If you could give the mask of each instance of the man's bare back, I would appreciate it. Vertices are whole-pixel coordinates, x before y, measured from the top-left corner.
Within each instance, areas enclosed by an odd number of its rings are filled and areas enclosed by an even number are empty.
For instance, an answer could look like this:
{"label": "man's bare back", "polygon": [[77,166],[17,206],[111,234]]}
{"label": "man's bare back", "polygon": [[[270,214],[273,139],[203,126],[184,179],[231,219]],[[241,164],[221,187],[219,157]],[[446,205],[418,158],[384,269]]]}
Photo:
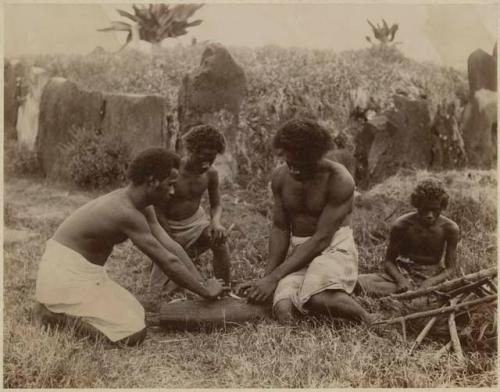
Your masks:
{"label": "man's bare back", "polygon": [[77,210],[62,223],[53,236],[55,240],[79,253],[89,261],[98,265],[104,265],[115,245],[125,241],[129,237],[122,231],[123,215],[135,215],[139,212],[132,204],[130,200],[125,194],[125,188],[123,188],[102,196],[86,204]]}

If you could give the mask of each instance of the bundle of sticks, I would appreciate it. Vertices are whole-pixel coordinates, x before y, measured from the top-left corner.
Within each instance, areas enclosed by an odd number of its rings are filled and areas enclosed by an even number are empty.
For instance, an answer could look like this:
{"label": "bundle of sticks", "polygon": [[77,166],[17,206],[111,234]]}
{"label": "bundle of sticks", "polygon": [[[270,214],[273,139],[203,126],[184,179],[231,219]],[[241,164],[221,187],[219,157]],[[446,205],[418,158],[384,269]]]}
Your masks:
{"label": "bundle of sticks", "polygon": [[436,354],[437,358],[452,348],[459,361],[465,361],[457,329],[455,318],[463,314],[477,311],[479,307],[490,306],[496,311],[497,289],[493,279],[497,276],[497,267],[486,269],[451,280],[443,282],[432,287],[410,291],[381,298],[381,300],[386,299],[404,301],[413,300],[417,298],[433,296],[437,300],[433,302],[438,305],[428,309],[376,322],[375,324],[392,324],[401,323],[403,338],[407,342],[407,333],[406,322],[430,317],[411,347],[410,352],[413,352],[429,333],[439,317],[447,317],[450,337],[450,341]]}

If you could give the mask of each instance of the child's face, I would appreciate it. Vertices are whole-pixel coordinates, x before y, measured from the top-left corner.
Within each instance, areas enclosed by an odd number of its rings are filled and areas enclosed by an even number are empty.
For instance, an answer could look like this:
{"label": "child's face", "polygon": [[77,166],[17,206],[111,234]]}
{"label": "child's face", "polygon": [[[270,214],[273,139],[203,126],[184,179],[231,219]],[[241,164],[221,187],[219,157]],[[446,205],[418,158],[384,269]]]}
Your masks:
{"label": "child's face", "polygon": [[437,200],[433,200],[435,201],[430,201],[424,202],[420,205],[418,209],[417,208],[419,218],[422,224],[429,227],[433,225],[437,220],[442,210],[441,202]]}
{"label": "child's face", "polygon": [[189,152],[189,156],[188,158],[190,162],[193,169],[200,174],[206,172],[210,167],[213,163],[217,155],[217,151],[213,149],[205,148],[201,148],[197,150]]}

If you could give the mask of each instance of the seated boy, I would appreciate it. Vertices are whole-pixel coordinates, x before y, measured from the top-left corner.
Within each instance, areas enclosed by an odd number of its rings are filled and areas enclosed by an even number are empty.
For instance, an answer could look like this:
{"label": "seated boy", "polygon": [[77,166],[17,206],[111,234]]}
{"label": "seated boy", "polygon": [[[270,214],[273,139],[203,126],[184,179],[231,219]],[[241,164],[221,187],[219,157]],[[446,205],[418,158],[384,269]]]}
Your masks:
{"label": "seated boy", "polygon": [[[218,172],[212,166],[217,154],[222,154],[225,149],[225,141],[221,133],[209,125],[199,125],[192,128],[184,137],[187,155],[181,159],[178,181],[175,186],[175,193],[169,201],[160,207],[156,206],[155,210],[161,225],[180,246],[178,250],[171,249],[175,254],[182,253],[183,258],[187,257],[186,250],[193,257],[201,254],[210,248],[213,254],[213,268],[215,277],[223,280],[228,284],[230,279],[230,262],[228,250],[225,242],[226,238],[226,229],[222,226],[220,220],[222,211],[220,200]],[[155,297],[159,295],[169,279],[155,263],[150,276],[149,291]],[[208,191],[210,206],[210,221],[201,205],[201,198]],[[171,291],[177,286],[172,282],[168,284]]]}
{"label": "seated boy", "polygon": [[[459,227],[455,222],[440,214],[448,205],[449,196],[440,182],[433,179],[427,179],[419,182],[411,196],[411,203],[418,211],[405,214],[397,219],[391,227],[389,244],[384,263],[385,273],[360,274],[358,278],[358,290],[373,296],[383,296],[415,289],[433,286],[453,276],[457,268],[457,244],[459,240]],[[441,263],[444,255],[444,269]]]}

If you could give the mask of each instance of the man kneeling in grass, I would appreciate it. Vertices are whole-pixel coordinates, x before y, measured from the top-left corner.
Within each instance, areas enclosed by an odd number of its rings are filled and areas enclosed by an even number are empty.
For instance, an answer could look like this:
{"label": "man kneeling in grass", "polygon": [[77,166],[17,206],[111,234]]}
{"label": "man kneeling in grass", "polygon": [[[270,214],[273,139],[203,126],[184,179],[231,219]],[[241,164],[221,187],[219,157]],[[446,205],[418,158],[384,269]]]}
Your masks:
{"label": "man kneeling in grass", "polygon": [[208,299],[216,299],[225,289],[221,281],[213,279],[204,281],[190,260],[180,260],[167,250],[173,242],[158,223],[153,207],[170,198],[174,191],[174,186],[178,178],[179,156],[160,148],[151,148],[140,153],[132,162],[128,171],[129,185],[93,200],[78,209],[62,223],[48,242],[39,267],[36,287],[37,315],[42,323],[57,324],[77,320],[81,330],[94,336],[102,333],[113,342],[122,342],[129,345],[140,344],[146,336],[144,308],[130,293],[107,276],[104,266],[115,245],[129,239],[170,277],[178,284]]}
{"label": "man kneeling in grass", "polygon": [[[274,147],[281,151],[286,163],[278,167],[273,173],[271,183],[274,201],[274,215],[269,247],[269,256],[264,278],[241,285],[239,291],[251,301],[264,302],[273,298],[273,310],[279,322],[286,323],[293,321],[295,309],[302,313],[328,314],[337,317],[344,317],[360,321],[370,326],[374,318],[350,295],[356,285],[358,266],[358,255],[350,225],[354,193],[354,180],[345,167],[324,158],[325,154],[333,145],[331,135],[315,121],[307,119],[294,119],[285,124],[277,133],[274,139]],[[286,256],[291,243],[291,254]]]}
{"label": "man kneeling in grass", "polygon": [[[433,179],[427,179],[419,183],[411,195],[411,203],[418,211],[405,214],[397,219],[391,227],[389,244],[386,254],[384,266],[386,273],[361,274],[358,279],[359,289],[369,295],[376,296],[383,296],[413,289],[431,287],[453,276],[457,268],[457,244],[459,240],[459,227],[455,222],[440,214],[448,206],[449,196],[440,182]],[[441,264],[444,255],[444,268]]]}
{"label": "man kneeling in grass", "polygon": [[[211,248],[213,256],[212,262],[215,277],[224,280],[228,285],[230,278],[230,260],[226,242],[226,230],[220,222],[222,210],[220,200],[218,172],[212,166],[217,154],[222,154],[225,149],[225,141],[221,133],[209,125],[199,125],[192,128],[184,137],[187,152],[186,156],[181,159],[179,171],[179,177],[175,186],[175,192],[172,198],[155,207],[156,213],[160,224],[180,246],[175,249],[169,249],[179,257],[189,259],[187,252],[194,258]],[[150,294],[154,297],[159,296],[165,285],[169,282],[169,278],[158,265],[154,264],[151,272],[149,288]],[[210,206],[210,222],[201,204],[202,196],[208,191]],[[169,284],[171,291],[176,285]]]}

